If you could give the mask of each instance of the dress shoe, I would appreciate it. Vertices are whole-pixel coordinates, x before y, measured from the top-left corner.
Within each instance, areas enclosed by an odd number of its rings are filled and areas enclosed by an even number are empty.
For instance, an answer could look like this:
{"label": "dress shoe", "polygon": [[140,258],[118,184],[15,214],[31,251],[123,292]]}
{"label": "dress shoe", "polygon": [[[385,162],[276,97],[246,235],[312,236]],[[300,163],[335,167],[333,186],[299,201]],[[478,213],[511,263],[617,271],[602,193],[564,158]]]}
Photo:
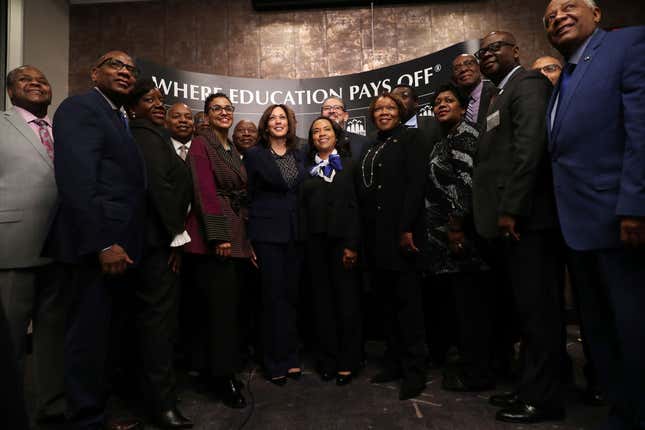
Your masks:
{"label": "dress shoe", "polygon": [[336,379],[336,385],[339,386],[343,386],[347,385],[351,383],[353,378],[353,374],[349,373],[351,374],[337,374]]}
{"label": "dress shoe", "polygon": [[493,382],[488,382],[478,381],[477,383],[469,381],[459,372],[444,372],[442,380],[442,389],[455,392],[479,392],[494,389],[495,385]]}
{"label": "dress shoe", "polygon": [[283,386],[287,384],[288,380],[286,376],[281,376],[279,377],[269,378],[268,381],[277,386]]}
{"label": "dress shoe", "polygon": [[374,383],[376,384],[392,382],[397,380],[402,377],[401,372],[389,370],[385,369],[387,370],[383,370],[375,375],[370,379],[370,383]]}
{"label": "dress shoe", "polygon": [[302,370],[298,370],[296,371],[290,371],[287,373],[287,377],[294,380],[300,380],[300,379],[302,376]]}
{"label": "dress shoe", "polygon": [[106,430],[144,430],[144,425],[140,420],[134,419],[121,419],[113,421],[105,426]]}
{"label": "dress shoe", "polygon": [[496,415],[497,420],[505,422],[520,423],[524,424],[537,423],[545,421],[562,420],[565,418],[565,412],[564,408],[553,408],[537,407],[521,401],[519,401],[514,406],[498,411]]}
{"label": "dress shoe", "polygon": [[320,374],[321,379],[326,382],[331,381],[334,377],[335,376],[333,372],[323,371]]}
{"label": "dress shoe", "polygon": [[604,394],[598,386],[593,386],[589,385],[585,390],[582,396],[584,404],[591,406],[605,406],[606,402]]}
{"label": "dress shoe", "polygon": [[217,393],[221,401],[228,407],[238,409],[246,407],[247,403],[239,388],[239,381],[236,381],[235,378],[231,378],[222,381],[218,384]]}
{"label": "dress shoe", "polygon": [[193,424],[191,420],[185,417],[177,408],[173,408],[168,410],[161,413],[155,417],[155,421],[158,427],[165,429],[173,429],[192,428]]}
{"label": "dress shoe", "polygon": [[519,399],[516,392],[511,392],[509,393],[497,394],[490,396],[489,402],[491,405],[503,408],[510,408],[514,406],[519,403]]}
{"label": "dress shoe", "polygon": [[410,378],[408,379],[403,379],[399,393],[399,400],[405,400],[417,397],[419,395],[423,392],[426,386],[425,381],[417,378]]}

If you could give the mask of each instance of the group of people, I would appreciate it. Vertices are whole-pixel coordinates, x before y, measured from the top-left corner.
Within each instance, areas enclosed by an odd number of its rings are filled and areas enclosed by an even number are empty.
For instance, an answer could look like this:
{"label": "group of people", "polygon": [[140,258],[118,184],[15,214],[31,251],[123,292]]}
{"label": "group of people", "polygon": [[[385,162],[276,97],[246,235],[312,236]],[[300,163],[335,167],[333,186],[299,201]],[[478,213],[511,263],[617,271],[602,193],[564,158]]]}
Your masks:
{"label": "group of people", "polygon": [[[645,342],[639,305],[644,304],[645,251],[645,27],[636,27],[607,32],[599,28],[601,12],[593,0],[551,0],[543,16],[547,37],[567,62],[544,56],[528,71],[520,65],[520,49],[513,34],[499,30],[485,35],[477,53],[460,55],[452,62],[453,80],[434,91],[432,117],[418,115],[418,100],[413,87],[401,85],[374,98],[368,112],[377,132],[367,138],[343,130],[349,115],[341,98],[325,99],[304,143],[297,135],[294,109],[282,104],[267,106],[257,125],[244,119],[233,127],[235,107],[225,93],[210,94],[196,116],[183,102],[168,106],[152,79],[142,78],[130,55],[116,50],[102,55],[91,68],[93,90],[65,99],[50,121],[51,88],[44,74],[31,65],[11,70],[6,84],[13,106],[2,117],[0,236],[5,244],[0,252],[0,320],[10,353],[5,388],[18,392],[24,368],[27,326],[32,320],[37,421],[63,417],[76,429],[104,428],[107,385],[118,390],[118,378],[136,381],[152,420],[162,428],[190,428],[194,424],[178,409],[174,364],[178,346],[209,388],[230,408],[247,406],[237,374],[242,367],[241,344],[253,342],[267,380],[279,387],[302,377],[298,326],[299,294],[304,287],[311,300],[317,369],[321,379],[343,386],[352,382],[364,363],[362,301],[365,287],[376,293],[386,346],[381,370],[370,378],[373,383],[400,381],[399,399],[415,398],[425,389],[428,364],[443,366],[442,388],[453,391],[494,390],[497,377],[510,369],[515,343],[521,345],[515,391],[490,396],[500,421],[528,423],[565,418],[562,382],[567,371],[562,296],[566,266],[579,306],[586,355],[593,368],[586,372],[592,401],[606,397],[611,407],[606,429],[645,429],[645,370],[641,358]],[[251,329],[244,324],[242,300],[251,300],[257,295],[261,314]],[[10,428],[24,428],[24,405],[18,405]],[[138,421],[113,421],[111,429],[140,429]]]}

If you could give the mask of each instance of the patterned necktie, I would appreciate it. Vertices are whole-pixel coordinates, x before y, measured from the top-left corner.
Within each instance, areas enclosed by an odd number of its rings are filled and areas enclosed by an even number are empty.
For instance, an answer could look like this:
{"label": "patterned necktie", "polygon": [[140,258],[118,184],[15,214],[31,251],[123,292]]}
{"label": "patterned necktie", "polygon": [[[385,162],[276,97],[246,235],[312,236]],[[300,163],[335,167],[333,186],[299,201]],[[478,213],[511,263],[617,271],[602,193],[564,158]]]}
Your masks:
{"label": "patterned necktie", "polygon": [[182,144],[179,148],[179,155],[181,158],[181,159],[185,161],[187,157],[188,149],[188,147],[184,144]]}
{"label": "patterned necktie", "polygon": [[474,124],[476,123],[476,118],[474,110],[474,100],[472,96],[468,98],[468,103],[466,111],[465,118],[469,123]]}
{"label": "patterned necktie", "polygon": [[54,149],[53,140],[48,130],[48,124],[45,120],[41,119],[36,119],[32,121],[32,122],[38,125],[38,133],[41,141],[45,148],[50,159],[53,160],[54,158]]}

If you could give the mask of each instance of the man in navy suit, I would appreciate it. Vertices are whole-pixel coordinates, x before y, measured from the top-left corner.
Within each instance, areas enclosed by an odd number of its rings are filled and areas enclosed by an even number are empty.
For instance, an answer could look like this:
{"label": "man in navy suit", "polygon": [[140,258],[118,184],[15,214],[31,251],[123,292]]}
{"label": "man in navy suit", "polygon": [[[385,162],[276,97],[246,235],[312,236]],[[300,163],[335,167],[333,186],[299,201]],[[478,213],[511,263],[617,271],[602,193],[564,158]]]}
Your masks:
{"label": "man in navy suit", "polygon": [[[54,139],[56,143],[54,157],[55,176],[59,194],[59,205],[47,240],[45,254],[66,264],[72,280],[69,289],[70,305],[65,344],[65,380],[67,399],[67,418],[74,429],[102,429],[104,425],[106,364],[113,295],[126,284],[128,268],[137,264],[142,252],[146,182],[143,160],[130,132],[122,105],[134,85],[139,70],[125,52],[111,51],[100,57],[91,69],[91,78],[96,87],[86,93],[68,98],[59,106],[54,118]],[[118,423],[112,428],[127,429],[141,428],[139,423]]]}
{"label": "man in navy suit", "polygon": [[590,344],[592,356],[611,405],[607,429],[645,429],[645,322],[643,310],[645,303],[645,27],[635,27],[606,32],[598,27],[602,13],[593,0],[552,0],[546,8],[544,22],[549,41],[565,58],[566,64],[551,99],[547,113],[549,129],[549,142],[559,216],[563,235],[571,251],[571,275],[575,285],[580,285],[579,297],[582,319]]}

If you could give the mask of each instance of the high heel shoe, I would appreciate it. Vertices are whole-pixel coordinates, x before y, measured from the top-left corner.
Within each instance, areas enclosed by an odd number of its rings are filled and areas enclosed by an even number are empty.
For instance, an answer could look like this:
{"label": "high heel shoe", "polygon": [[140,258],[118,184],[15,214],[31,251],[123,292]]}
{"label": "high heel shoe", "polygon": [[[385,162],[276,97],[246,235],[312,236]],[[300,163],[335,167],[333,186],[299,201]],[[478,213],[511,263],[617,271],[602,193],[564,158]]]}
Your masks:
{"label": "high heel shoe", "polygon": [[289,369],[291,370],[287,372],[287,377],[292,379],[295,380],[299,380],[302,376],[302,370],[300,369],[295,370]]}

